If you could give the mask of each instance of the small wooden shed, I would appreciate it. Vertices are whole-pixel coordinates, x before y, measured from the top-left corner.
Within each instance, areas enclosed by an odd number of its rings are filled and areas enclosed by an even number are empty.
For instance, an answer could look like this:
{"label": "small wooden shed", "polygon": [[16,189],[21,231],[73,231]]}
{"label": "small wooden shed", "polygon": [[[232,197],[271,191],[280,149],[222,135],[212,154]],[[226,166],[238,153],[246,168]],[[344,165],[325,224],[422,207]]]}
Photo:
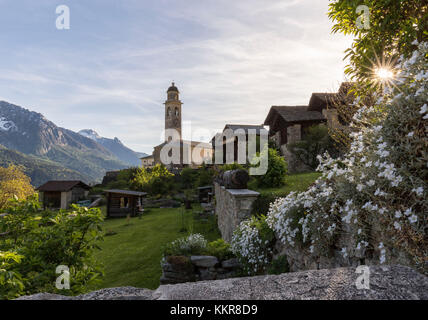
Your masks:
{"label": "small wooden shed", "polygon": [[111,189],[113,190],[105,190],[107,201],[107,217],[125,217],[128,215],[132,216],[136,216],[140,212],[142,212],[142,198],[148,194],[144,192],[131,191],[127,190]]}
{"label": "small wooden shed", "polygon": [[201,187],[198,187],[198,198],[200,203],[209,203],[212,201],[213,193],[213,186],[205,186]]}
{"label": "small wooden shed", "polygon": [[52,180],[54,181],[49,181],[37,188],[39,192],[39,196],[40,200],[43,204],[43,208],[64,209],[68,209],[71,203],[76,203],[79,201],[87,199],[90,188],[89,186],[81,181],[56,181]]}

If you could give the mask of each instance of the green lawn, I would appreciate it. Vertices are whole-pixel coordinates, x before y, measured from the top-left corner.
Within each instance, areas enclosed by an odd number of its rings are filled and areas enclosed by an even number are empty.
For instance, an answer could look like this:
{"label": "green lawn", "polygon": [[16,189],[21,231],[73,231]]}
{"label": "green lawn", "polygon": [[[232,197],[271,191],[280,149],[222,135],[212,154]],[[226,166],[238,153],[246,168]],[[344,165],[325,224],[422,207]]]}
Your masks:
{"label": "green lawn", "polygon": [[304,173],[288,175],[286,177],[286,185],[281,187],[275,188],[257,188],[255,185],[255,181],[253,181],[249,184],[249,188],[258,191],[262,193],[270,193],[274,195],[278,195],[283,196],[288,193],[292,191],[305,191],[317,178],[321,176],[321,173],[317,172],[311,172],[307,173]]}
{"label": "green lawn", "polygon": [[103,224],[104,232],[109,233],[116,232],[116,234],[107,236],[100,244],[101,251],[96,252],[95,257],[104,265],[105,275],[102,282],[95,287],[88,288],[88,290],[120,286],[132,286],[153,289],[158,287],[161,274],[160,262],[162,254],[162,247],[168,243],[180,237],[186,236],[190,232],[203,234],[209,242],[221,238],[214,216],[207,220],[198,219],[195,212],[200,211],[200,207],[186,212],[179,208],[166,209],[151,209],[140,218],[130,218],[129,224],[126,218],[105,220]]}
{"label": "green lawn", "polygon": [[[102,250],[95,253],[95,257],[104,265],[105,275],[101,283],[94,287],[88,288],[88,291],[103,288],[121,286],[132,286],[153,289],[158,287],[161,274],[160,262],[162,255],[162,247],[174,240],[192,233],[202,233],[209,242],[221,238],[214,216],[207,220],[198,219],[196,212],[200,211],[201,207],[196,207],[191,211],[184,212],[181,208],[169,209],[150,209],[140,218],[131,218],[128,222],[126,218],[116,219],[108,219],[103,222],[104,231],[108,234],[100,244]],[[263,194],[268,193],[275,195],[282,196],[291,191],[303,191],[321,175],[315,172],[290,175],[286,178],[287,184],[280,188],[269,188],[259,189],[249,184],[249,188],[257,190]],[[105,213],[105,206],[100,209]]]}

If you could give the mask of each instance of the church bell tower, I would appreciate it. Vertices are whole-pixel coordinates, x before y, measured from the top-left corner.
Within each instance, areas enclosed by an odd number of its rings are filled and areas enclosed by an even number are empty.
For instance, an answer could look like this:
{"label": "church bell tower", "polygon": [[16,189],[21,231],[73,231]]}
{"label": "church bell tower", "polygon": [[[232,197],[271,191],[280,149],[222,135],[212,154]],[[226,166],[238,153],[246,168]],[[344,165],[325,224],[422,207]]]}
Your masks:
{"label": "church bell tower", "polygon": [[182,112],[182,103],[179,99],[179,90],[175,85],[173,81],[172,84],[167,91],[167,99],[164,104],[165,104],[165,130],[171,129],[175,129],[177,131],[178,135],[171,138],[171,135],[166,132],[165,135],[165,141],[172,140],[172,139],[181,141],[182,137],[181,135],[182,117],[181,118]]}

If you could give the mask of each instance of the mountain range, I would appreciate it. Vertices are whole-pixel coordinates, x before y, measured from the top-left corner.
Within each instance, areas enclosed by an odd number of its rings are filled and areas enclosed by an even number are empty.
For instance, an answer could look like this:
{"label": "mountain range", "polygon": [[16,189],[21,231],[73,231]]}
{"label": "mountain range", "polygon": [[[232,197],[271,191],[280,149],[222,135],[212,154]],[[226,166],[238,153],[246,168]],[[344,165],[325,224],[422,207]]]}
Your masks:
{"label": "mountain range", "polygon": [[111,171],[139,165],[139,158],[145,155],[134,151],[123,145],[118,138],[110,139],[99,136],[95,131],[88,129],[82,130],[78,133],[64,128],[59,127],[47,119],[41,114],[4,101],[0,101],[0,166],[6,166],[11,163],[23,165],[27,174],[32,178],[32,184],[37,186],[49,180],[70,179],[82,180],[88,183],[101,181],[106,171]]}

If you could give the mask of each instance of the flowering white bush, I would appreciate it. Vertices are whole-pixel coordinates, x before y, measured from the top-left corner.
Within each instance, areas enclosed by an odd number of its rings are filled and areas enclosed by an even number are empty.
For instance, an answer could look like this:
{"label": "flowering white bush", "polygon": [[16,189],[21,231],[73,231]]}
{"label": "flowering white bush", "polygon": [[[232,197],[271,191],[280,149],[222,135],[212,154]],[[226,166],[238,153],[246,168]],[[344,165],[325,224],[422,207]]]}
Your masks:
{"label": "flowering white bush", "polygon": [[186,237],[180,238],[172,242],[166,247],[165,252],[166,255],[183,255],[200,254],[206,249],[207,245],[207,241],[202,234],[191,234]]}
{"label": "flowering white bush", "polygon": [[273,250],[272,250],[274,235],[271,229],[266,225],[265,217],[262,216],[260,219],[253,217],[252,218],[242,222],[235,231],[232,238],[231,245],[232,252],[237,256],[244,268],[244,271],[251,275],[264,272],[271,261]]}
{"label": "flowering white bush", "polygon": [[[428,165],[428,142],[427,138],[428,122],[427,60],[428,44],[423,42],[410,59],[401,63],[401,71],[393,89],[386,89],[383,96],[371,107],[360,105],[351,125],[352,141],[349,152],[341,159],[333,159],[327,154],[319,157],[320,164],[318,169],[323,174],[306,192],[293,193],[272,203],[267,218],[267,223],[284,246],[304,251],[304,256],[318,262],[320,257],[334,259],[340,256],[342,265],[355,265],[364,260],[374,263],[392,263],[396,262],[414,266],[426,272],[427,251],[428,247],[426,234],[428,205],[427,197]],[[245,255],[251,255],[256,264],[256,253],[252,253],[254,243],[258,243],[257,235],[249,228],[247,237],[237,248]],[[248,228],[244,223],[242,229]]]}

